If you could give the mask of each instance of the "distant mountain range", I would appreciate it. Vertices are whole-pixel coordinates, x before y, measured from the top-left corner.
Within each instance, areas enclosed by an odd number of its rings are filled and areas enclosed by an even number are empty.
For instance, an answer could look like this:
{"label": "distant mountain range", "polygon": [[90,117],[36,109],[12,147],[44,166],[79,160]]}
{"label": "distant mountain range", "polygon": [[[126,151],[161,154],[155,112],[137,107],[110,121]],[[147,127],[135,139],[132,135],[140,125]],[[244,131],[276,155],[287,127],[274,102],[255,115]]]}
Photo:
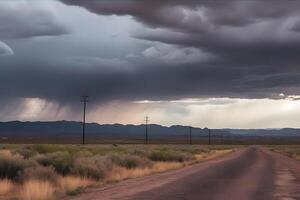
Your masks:
{"label": "distant mountain range", "polygon": [[[62,137],[66,138],[71,137],[80,137],[82,132],[82,122],[68,121],[38,122],[29,122],[11,121],[9,122],[0,122],[0,138],[39,138]],[[145,132],[145,125],[132,125],[112,124],[108,124],[86,123],[86,133],[88,137],[109,138],[133,138],[140,139],[144,138]],[[215,137],[236,137],[240,136],[247,137],[269,137],[273,136],[280,137],[291,137],[300,136],[300,129],[285,128],[281,129],[211,129],[211,135]],[[168,127],[151,123],[148,127],[151,138],[176,137],[186,137],[189,133],[189,127],[187,126],[176,125]],[[198,128],[193,127],[192,129],[193,137],[207,137],[208,133],[208,129]]]}

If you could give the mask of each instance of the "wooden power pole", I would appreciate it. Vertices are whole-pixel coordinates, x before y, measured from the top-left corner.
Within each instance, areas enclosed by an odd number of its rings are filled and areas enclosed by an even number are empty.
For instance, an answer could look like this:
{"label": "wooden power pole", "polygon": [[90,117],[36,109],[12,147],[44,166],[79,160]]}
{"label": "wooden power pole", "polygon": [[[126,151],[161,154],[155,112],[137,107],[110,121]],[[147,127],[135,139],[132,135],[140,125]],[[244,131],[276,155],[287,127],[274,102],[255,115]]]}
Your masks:
{"label": "wooden power pole", "polygon": [[192,127],[189,127],[189,142],[191,146],[192,144]]}
{"label": "wooden power pole", "polygon": [[86,113],[86,105],[88,101],[88,96],[84,95],[84,97],[83,95],[81,101],[83,104],[83,114],[82,129],[82,144],[85,144],[85,129]]}
{"label": "wooden power pole", "polygon": [[147,115],[145,118],[145,126],[146,130],[145,137],[145,144],[148,144],[148,126],[149,118]]}
{"label": "wooden power pole", "polygon": [[208,129],[208,133],[209,145],[211,145],[211,131],[212,130]]}

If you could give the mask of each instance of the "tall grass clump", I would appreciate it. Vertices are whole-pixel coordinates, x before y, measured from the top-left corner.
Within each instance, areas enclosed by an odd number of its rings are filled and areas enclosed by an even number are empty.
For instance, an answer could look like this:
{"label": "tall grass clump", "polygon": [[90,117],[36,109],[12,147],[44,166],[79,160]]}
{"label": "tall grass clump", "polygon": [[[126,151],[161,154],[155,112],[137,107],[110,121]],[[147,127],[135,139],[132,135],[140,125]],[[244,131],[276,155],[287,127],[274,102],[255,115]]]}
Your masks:
{"label": "tall grass clump", "polygon": [[148,158],[153,161],[161,161],[178,162],[182,162],[192,160],[194,157],[189,153],[180,152],[176,151],[170,151],[164,150],[166,151],[157,150],[156,151],[152,151],[149,155]]}
{"label": "tall grass clump", "polygon": [[28,180],[30,181],[25,182],[21,189],[20,194],[20,199],[25,200],[53,200],[54,198],[55,187],[50,183],[46,181],[32,180]]}
{"label": "tall grass clump", "polygon": [[36,157],[36,161],[40,164],[44,166],[52,166],[55,170],[56,172],[60,174],[65,175],[69,174],[71,170],[73,164],[73,160],[71,155],[67,152],[63,151],[64,152],[58,152],[45,154],[39,155]]}
{"label": "tall grass clump", "polygon": [[59,186],[62,190],[68,194],[75,194],[79,192],[86,187],[91,185],[95,182],[92,180],[87,178],[71,176],[64,176],[66,177],[61,177],[58,181]]}
{"label": "tall grass clump", "polygon": [[11,192],[14,186],[12,181],[7,179],[0,179],[0,196],[2,196],[6,195],[10,192]]}
{"label": "tall grass clump", "polygon": [[0,179],[5,179],[5,178],[13,180],[15,180],[19,178],[23,172],[25,168],[26,161],[19,155],[13,155],[11,152],[7,150],[2,150],[4,151],[0,151]]}

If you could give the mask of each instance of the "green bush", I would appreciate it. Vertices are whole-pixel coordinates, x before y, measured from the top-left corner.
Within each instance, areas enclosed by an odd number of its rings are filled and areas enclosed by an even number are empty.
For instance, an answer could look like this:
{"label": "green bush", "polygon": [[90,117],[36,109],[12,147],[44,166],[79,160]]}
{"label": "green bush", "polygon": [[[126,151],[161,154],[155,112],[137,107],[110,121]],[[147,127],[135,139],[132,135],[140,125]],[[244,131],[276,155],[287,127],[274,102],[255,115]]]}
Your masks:
{"label": "green bush", "polygon": [[175,151],[170,151],[164,150],[166,151],[154,151],[149,154],[148,158],[153,161],[165,161],[178,162],[182,162],[194,159],[192,155],[188,153],[184,153]]}
{"label": "green bush", "polygon": [[24,165],[26,164],[24,159],[19,155],[14,155],[10,153],[12,152],[6,151],[0,151],[0,179],[9,178],[7,179],[15,180],[19,178],[22,174],[26,166]]}
{"label": "green bush", "polygon": [[40,164],[44,166],[52,166],[55,170],[56,172],[60,174],[65,175],[69,174],[71,170],[73,164],[73,160],[71,155],[67,152],[54,152],[56,153],[51,153],[42,155],[38,155],[36,158],[36,161]]}

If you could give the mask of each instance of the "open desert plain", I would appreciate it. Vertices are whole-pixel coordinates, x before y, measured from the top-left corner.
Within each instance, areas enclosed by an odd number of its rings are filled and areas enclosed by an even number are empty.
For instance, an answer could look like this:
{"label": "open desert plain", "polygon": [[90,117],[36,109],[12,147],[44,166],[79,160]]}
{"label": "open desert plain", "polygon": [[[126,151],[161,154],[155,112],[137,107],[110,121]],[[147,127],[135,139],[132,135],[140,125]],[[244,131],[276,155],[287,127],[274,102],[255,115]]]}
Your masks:
{"label": "open desert plain", "polygon": [[300,200],[300,0],[0,0],[0,200]]}

